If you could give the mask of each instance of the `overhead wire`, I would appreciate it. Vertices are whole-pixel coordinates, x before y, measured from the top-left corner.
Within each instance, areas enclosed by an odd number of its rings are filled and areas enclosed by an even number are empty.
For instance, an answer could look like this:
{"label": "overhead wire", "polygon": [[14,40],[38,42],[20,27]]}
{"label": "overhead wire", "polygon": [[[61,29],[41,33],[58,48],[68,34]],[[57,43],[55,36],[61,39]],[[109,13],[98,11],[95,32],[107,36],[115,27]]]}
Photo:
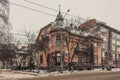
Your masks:
{"label": "overhead wire", "polygon": [[[28,7],[23,5],[11,2],[10,3],[10,4],[22,7],[33,11],[40,12],[38,13],[46,14],[51,16],[56,17],[56,15],[51,14],[47,12],[42,11]],[[51,8],[48,7],[37,3],[26,0],[23,1],[25,1],[33,4],[36,5],[49,9],[54,11],[58,12],[58,10]],[[79,18],[86,21],[87,20],[80,17],[75,16],[70,14],[66,14],[68,15],[76,18]],[[66,19],[70,21],[72,20],[70,19]],[[65,14],[67,13],[63,12],[61,12]]]}
{"label": "overhead wire", "polygon": [[45,6],[34,2],[27,0],[23,0],[25,1],[32,4],[45,8],[58,12],[58,10]]}
{"label": "overhead wire", "polygon": [[[46,12],[35,9],[25,6],[23,6],[23,5],[11,2],[9,3],[16,6],[22,7],[26,9],[27,9],[38,12],[44,14],[49,15],[55,17],[57,16]],[[69,19],[68,19],[66,20],[71,20]]]}
{"label": "overhead wire", "polygon": [[17,33],[11,33],[14,35],[25,36],[27,36],[25,34]]}
{"label": "overhead wire", "polygon": [[35,11],[40,13],[49,15],[55,17],[57,16],[46,12],[35,9],[25,6],[21,5],[16,3],[10,2],[10,4],[22,7],[30,10]]}
{"label": "overhead wire", "polygon": [[[23,0],[25,1],[32,4],[45,8],[49,9],[53,11],[58,12],[58,10],[45,6],[34,2],[27,0]],[[66,14],[75,18],[79,18],[78,17],[71,14]],[[61,12],[65,14],[67,13],[65,12]],[[82,19],[84,18],[79,17]]]}
{"label": "overhead wire", "polygon": [[[52,14],[51,14],[47,12],[42,11],[28,7],[17,3],[10,2],[10,4],[14,5],[28,9],[34,11],[44,14],[49,15],[55,17],[57,16]],[[38,4],[27,0],[23,0],[26,1],[33,3],[33,4],[41,6],[45,8],[50,9],[57,12],[59,11],[52,8],[49,8],[49,7]],[[76,20],[76,18],[79,18],[83,21],[86,21],[86,19],[82,19],[84,18],[74,16],[74,15],[67,14],[67,15],[77,17],[74,19]],[[65,20],[71,21],[71,19],[66,19],[65,17]],[[65,14],[67,13],[63,12],[61,13],[65,13]]]}
{"label": "overhead wire", "polygon": [[[29,7],[21,5],[16,3],[10,2],[10,4],[11,4],[25,8],[30,10],[39,12],[45,14],[55,17],[57,16],[46,12],[40,11]],[[22,36],[27,36],[24,34],[16,33],[12,33],[12,34]]]}

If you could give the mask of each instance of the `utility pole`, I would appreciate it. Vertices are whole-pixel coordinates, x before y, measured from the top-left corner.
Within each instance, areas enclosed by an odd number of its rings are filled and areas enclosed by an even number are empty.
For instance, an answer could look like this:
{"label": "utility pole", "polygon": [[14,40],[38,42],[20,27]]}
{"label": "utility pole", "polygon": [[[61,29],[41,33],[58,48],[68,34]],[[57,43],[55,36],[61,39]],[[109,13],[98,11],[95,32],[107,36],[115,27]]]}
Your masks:
{"label": "utility pole", "polygon": [[107,66],[109,69],[109,64],[111,56],[112,46],[112,31],[110,29],[108,32],[108,39],[107,52]]}
{"label": "utility pole", "polygon": [[[60,29],[61,37],[60,35],[61,39],[60,49],[61,55],[60,59],[61,57],[60,61],[61,59],[60,64],[61,62],[60,69],[60,73],[63,73],[63,52],[62,54],[63,50],[62,51],[63,47],[63,37],[62,32],[62,28]],[[63,18],[64,19],[67,14],[70,10],[71,9],[68,9]],[[60,10],[60,4],[59,6],[59,12]]]}
{"label": "utility pole", "polygon": [[118,37],[116,35],[115,42],[115,64],[117,68],[117,42],[118,38],[117,40]]}
{"label": "utility pole", "polygon": [[[60,51],[61,51],[61,55],[60,56],[61,59],[60,59],[61,65],[60,65],[60,73],[63,73],[63,53],[62,53],[62,43],[64,43],[62,42],[62,32],[61,32],[61,36],[60,37],[61,37]],[[62,31],[62,30],[61,30]]]}

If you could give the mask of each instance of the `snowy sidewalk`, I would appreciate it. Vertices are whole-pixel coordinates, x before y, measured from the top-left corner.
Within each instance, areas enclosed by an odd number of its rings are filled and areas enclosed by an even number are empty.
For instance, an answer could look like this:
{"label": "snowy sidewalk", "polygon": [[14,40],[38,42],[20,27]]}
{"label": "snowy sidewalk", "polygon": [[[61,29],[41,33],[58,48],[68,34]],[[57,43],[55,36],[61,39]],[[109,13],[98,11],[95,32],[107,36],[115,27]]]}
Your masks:
{"label": "snowy sidewalk", "polygon": [[69,71],[65,71],[62,73],[58,73],[58,71],[49,73],[45,72],[36,73],[34,72],[20,71],[6,70],[2,70],[2,72],[0,72],[0,80],[14,80],[23,78],[27,78],[40,77],[56,76],[59,76],[71,74],[87,73],[91,73],[104,72],[113,72],[120,71],[120,68],[115,68],[110,71],[100,69],[90,70],[76,71],[73,72]]}
{"label": "snowy sidewalk", "polygon": [[17,79],[24,78],[36,77],[33,73],[29,74],[31,73],[25,73],[21,72],[17,71],[19,72],[15,71],[12,71],[8,70],[10,71],[4,70],[3,69],[1,73],[0,71],[0,80],[13,80]]}

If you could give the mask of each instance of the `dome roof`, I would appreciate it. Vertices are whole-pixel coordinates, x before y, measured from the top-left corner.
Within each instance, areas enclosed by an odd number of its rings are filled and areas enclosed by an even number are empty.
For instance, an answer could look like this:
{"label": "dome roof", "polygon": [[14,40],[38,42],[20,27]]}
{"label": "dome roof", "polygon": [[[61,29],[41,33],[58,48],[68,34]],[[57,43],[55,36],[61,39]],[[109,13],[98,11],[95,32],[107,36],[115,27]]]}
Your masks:
{"label": "dome roof", "polygon": [[60,27],[64,25],[64,19],[62,15],[60,9],[60,5],[59,8],[59,12],[56,17],[55,23],[55,27]]}
{"label": "dome roof", "polygon": [[59,20],[63,21],[64,20],[62,15],[60,11],[59,10],[58,16],[57,14],[56,20]]}

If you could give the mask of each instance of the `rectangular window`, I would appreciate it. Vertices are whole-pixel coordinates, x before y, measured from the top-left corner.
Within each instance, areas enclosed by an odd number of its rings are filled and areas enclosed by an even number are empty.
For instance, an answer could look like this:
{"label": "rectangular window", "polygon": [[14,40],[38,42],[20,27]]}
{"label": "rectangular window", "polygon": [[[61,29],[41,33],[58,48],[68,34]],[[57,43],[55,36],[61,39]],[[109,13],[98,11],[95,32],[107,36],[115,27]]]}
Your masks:
{"label": "rectangular window", "polygon": [[66,46],[67,45],[67,41],[68,41],[67,37],[64,37],[64,45]]}
{"label": "rectangular window", "polygon": [[97,64],[98,62],[98,55],[94,55],[94,63]]}
{"label": "rectangular window", "polygon": [[61,57],[59,56],[57,56],[57,63],[60,63],[61,61]]}
{"label": "rectangular window", "polygon": [[61,53],[57,53],[57,63],[60,63],[61,61]]}
{"label": "rectangular window", "polygon": [[81,63],[85,62],[85,60],[84,56],[80,55],[78,57],[78,62],[83,62]]}
{"label": "rectangular window", "polygon": [[69,62],[69,58],[68,53],[64,53],[64,62]]}
{"label": "rectangular window", "polygon": [[40,55],[40,64],[43,64],[43,55]]}
{"label": "rectangular window", "polygon": [[94,45],[94,49],[95,51],[98,50],[98,44],[96,42]]}

